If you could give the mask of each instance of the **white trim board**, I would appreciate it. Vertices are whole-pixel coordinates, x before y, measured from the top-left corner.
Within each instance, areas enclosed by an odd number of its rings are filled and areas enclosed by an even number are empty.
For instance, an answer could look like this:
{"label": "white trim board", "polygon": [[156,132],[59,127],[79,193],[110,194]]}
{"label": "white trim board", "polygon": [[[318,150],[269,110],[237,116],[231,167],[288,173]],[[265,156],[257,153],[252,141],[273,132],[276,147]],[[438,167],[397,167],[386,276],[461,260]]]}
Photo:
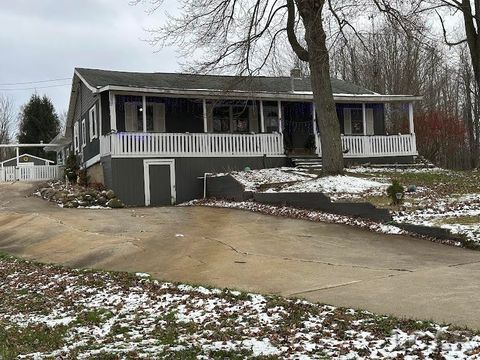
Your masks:
{"label": "white trim board", "polygon": [[[271,101],[277,100],[284,101],[296,101],[300,100],[307,101],[313,101],[313,92],[300,92],[282,93],[243,91],[225,90],[187,89],[163,88],[147,88],[130,86],[107,85],[97,90],[97,92],[109,91],[118,94],[122,94],[138,95],[155,94],[158,96],[168,97],[174,95],[177,97],[191,98],[220,99],[262,100]],[[392,102],[411,102],[423,100],[423,96],[407,95],[391,95],[369,94],[337,94],[333,94],[335,102],[373,103]]]}
{"label": "white trim board", "polygon": [[100,154],[99,154],[91,158],[84,163],[85,168],[92,166],[97,163],[100,162]]}
{"label": "white trim board", "polygon": [[[20,155],[19,154],[19,158],[26,156],[27,156],[43,161],[45,161],[49,163],[54,163],[54,161],[47,159],[43,158],[33,155],[27,154],[29,153],[25,153]],[[5,163],[12,160],[16,160],[17,158],[16,156],[9,159],[5,160],[1,162],[0,163],[0,164],[4,164]],[[19,147],[24,146],[20,144]]]}
{"label": "white trim board", "polygon": [[[177,158],[233,158],[237,157],[252,158],[261,158],[265,157],[261,154],[250,155],[234,154],[206,154],[198,155],[185,153],[183,154],[136,154],[114,155],[105,155],[107,156],[111,156],[111,158],[156,158],[163,157],[172,159],[172,157]],[[287,155],[284,154],[280,155],[266,155],[267,158],[272,158],[287,157]]]}
{"label": "white trim board", "polygon": [[145,206],[150,206],[151,202],[150,195],[150,166],[159,165],[170,166],[170,176],[171,198],[171,205],[174,205],[176,202],[176,196],[175,173],[175,160],[173,159],[155,160],[144,160],[144,188],[145,202]]}

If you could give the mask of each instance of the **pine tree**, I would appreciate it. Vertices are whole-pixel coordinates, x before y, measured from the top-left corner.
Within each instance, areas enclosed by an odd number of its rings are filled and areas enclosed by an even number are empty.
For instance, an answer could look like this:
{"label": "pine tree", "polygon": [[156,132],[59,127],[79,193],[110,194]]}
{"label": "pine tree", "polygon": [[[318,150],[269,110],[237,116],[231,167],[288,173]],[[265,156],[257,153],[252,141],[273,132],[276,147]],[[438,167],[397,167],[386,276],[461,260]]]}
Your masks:
{"label": "pine tree", "polygon": [[[43,141],[43,143],[48,143],[58,134],[60,127],[59,118],[50,99],[45,94],[42,98],[38,94],[33,94],[30,99],[22,108],[20,115],[18,138],[19,143],[39,143]],[[52,153],[46,154],[42,147],[37,148],[20,149],[21,152],[27,152],[36,156],[51,158],[55,156]]]}

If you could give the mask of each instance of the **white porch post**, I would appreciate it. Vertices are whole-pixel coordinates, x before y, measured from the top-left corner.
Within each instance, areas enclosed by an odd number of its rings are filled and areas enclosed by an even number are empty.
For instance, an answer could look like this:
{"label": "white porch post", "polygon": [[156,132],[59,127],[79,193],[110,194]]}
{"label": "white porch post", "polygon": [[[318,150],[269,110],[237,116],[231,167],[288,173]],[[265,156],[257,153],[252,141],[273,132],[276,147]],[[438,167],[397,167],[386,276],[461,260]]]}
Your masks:
{"label": "white porch post", "polygon": [[142,96],[142,118],[143,132],[147,132],[147,119],[146,102],[146,96]]}
{"label": "white porch post", "polygon": [[263,104],[263,100],[260,100],[260,109],[259,107],[260,115],[260,132],[263,133],[265,132],[264,112]]}
{"label": "white porch post", "polygon": [[19,162],[19,148],[17,145],[16,150],[16,161],[15,176],[15,180],[20,180]]}
{"label": "white porch post", "polygon": [[409,103],[409,132],[410,134],[414,134],[415,133],[414,126],[414,116],[413,107],[413,103]]}
{"label": "white porch post", "polygon": [[278,111],[277,109],[278,115],[278,131],[281,135],[282,131],[283,133],[282,128],[282,112],[281,101],[278,101]]}
{"label": "white porch post", "polygon": [[203,119],[204,133],[207,133],[208,131],[208,121],[207,110],[207,106],[206,99],[203,99]]}
{"label": "white porch post", "polygon": [[110,131],[115,131],[117,130],[116,123],[116,105],[115,94],[111,92],[109,92],[110,115]]}

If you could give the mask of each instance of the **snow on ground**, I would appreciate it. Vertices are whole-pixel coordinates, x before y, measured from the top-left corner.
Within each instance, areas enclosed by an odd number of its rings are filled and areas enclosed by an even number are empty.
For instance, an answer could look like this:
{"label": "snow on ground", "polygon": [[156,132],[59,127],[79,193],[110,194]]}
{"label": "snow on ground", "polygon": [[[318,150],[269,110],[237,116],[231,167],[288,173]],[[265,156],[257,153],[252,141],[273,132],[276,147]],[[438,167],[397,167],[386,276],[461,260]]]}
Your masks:
{"label": "snow on ground", "polygon": [[[480,212],[480,194],[467,194],[469,195],[456,196],[427,198],[420,202],[422,206],[414,208],[405,207],[403,210],[393,211],[393,217],[396,222],[405,222],[413,224],[428,226],[438,226],[442,228],[449,229],[452,233],[464,235],[470,240],[476,242],[480,242]],[[469,219],[468,223],[464,223],[465,219]]]}
{"label": "snow on ground", "polygon": [[306,180],[317,176],[306,173],[299,172],[292,168],[268,168],[270,169],[253,170],[237,172],[232,172],[231,175],[238,181],[244,185],[246,191],[257,191],[262,185],[271,184],[282,184]]}
{"label": "snow on ground", "polygon": [[[437,168],[408,168],[359,166],[346,169],[347,176],[321,176],[298,172],[291,168],[255,170],[231,173],[234,177],[244,185],[248,191],[282,192],[323,192],[334,200],[344,200],[361,201],[367,198],[377,206],[389,208],[392,212],[395,221],[420,225],[437,226],[448,229],[454,233],[463,235],[469,240],[480,243],[480,221],[474,221],[480,217],[480,173],[475,171],[467,172],[458,172]],[[391,205],[391,201],[386,195],[386,189],[394,178],[399,179],[402,185],[406,188],[411,185],[415,185],[415,191],[406,193],[404,202],[400,208]],[[227,203],[220,206],[244,208],[254,211],[251,204],[239,204],[235,205]],[[330,217],[329,222],[349,223],[348,221]]]}
{"label": "snow on ground", "polygon": [[0,357],[29,359],[68,358],[82,359],[139,358],[213,359],[238,358],[246,359],[258,357],[273,359],[359,359],[471,359],[478,358],[480,353],[480,337],[471,331],[433,323],[379,316],[369,312],[310,303],[305,301],[184,285],[158,282],[142,274],[138,276],[121,273],[109,273],[67,269],[21,261],[4,257],[0,259],[0,275],[3,280],[0,284]]}
{"label": "snow on ground", "polygon": [[344,175],[345,176],[338,175],[336,176],[328,176],[322,177],[312,180],[298,182],[292,185],[282,187],[280,191],[283,192],[321,192],[330,196],[333,200],[348,197],[357,197],[368,192],[370,194],[380,194],[384,193],[389,184],[386,183],[357,177]]}

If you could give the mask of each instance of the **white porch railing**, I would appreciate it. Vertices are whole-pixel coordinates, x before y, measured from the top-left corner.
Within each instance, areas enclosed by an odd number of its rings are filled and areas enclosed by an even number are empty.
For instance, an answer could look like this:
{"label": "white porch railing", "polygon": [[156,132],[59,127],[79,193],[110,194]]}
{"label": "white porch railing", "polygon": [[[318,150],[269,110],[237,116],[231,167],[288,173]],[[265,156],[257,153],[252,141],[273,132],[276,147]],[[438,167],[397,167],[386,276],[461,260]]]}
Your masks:
{"label": "white porch railing", "polygon": [[268,134],[226,134],[204,133],[118,133],[100,137],[100,142],[101,156],[111,155],[120,156],[183,156],[204,157],[227,156],[275,156],[284,155],[283,135],[278,133]]}
{"label": "white porch railing", "polygon": [[[345,158],[366,157],[402,156],[410,156],[417,155],[416,140],[415,134],[409,134],[405,135],[389,135],[359,136],[342,136],[342,144]],[[317,153],[321,156],[320,136],[318,134],[318,146]]]}
{"label": "white porch railing", "polygon": [[4,182],[17,181],[44,181],[58,179],[61,175],[59,170],[60,166],[56,165],[43,165],[41,166],[18,166],[20,167],[12,166],[2,167],[0,170],[0,181]]}

